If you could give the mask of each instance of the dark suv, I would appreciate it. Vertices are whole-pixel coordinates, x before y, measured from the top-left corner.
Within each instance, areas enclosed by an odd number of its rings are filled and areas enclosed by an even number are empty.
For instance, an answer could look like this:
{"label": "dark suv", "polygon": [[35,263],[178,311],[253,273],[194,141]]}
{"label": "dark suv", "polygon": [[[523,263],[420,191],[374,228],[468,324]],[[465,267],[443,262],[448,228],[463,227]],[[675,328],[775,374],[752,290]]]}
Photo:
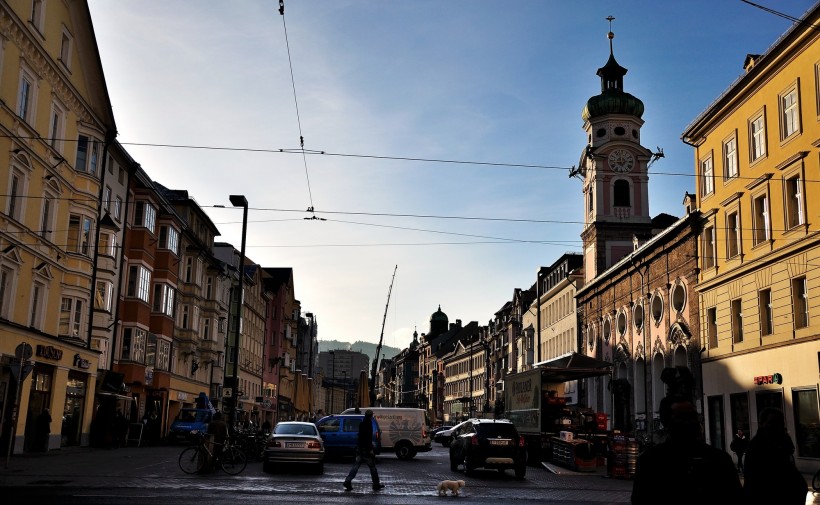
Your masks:
{"label": "dark suv", "polygon": [[509,469],[514,469],[516,478],[523,479],[526,474],[527,451],[524,439],[518,433],[513,423],[508,420],[480,419],[472,419],[457,426],[453,433],[453,438],[450,444],[450,467],[452,471],[457,471],[459,465],[463,464],[465,473],[469,475],[477,468],[502,470]]}

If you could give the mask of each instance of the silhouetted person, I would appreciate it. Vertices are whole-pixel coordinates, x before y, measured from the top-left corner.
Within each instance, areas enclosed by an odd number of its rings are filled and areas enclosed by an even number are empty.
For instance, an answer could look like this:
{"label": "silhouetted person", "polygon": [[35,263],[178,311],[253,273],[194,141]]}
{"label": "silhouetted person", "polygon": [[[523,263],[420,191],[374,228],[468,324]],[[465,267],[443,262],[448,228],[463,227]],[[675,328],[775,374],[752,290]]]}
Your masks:
{"label": "silhouetted person", "polygon": [[758,432],[749,442],[746,452],[744,467],[744,488],[748,504],[769,504],[776,503],[785,505],[805,503],[808,489],[807,483],[794,464],[794,445],[786,429],[783,413],[778,409],[769,407],[760,412]]}
{"label": "silhouetted person", "polygon": [[698,414],[692,401],[684,396],[672,395],[664,397],[659,406],[661,422],[668,432],[668,440],[658,445],[649,448],[638,457],[631,499],[632,505],[647,504],[687,504],[701,503],[707,498],[712,503],[741,504],[743,492],[733,460],[728,454],[705,443],[702,439]]}
{"label": "silhouetted person", "polygon": [[737,455],[737,465],[738,471],[743,472],[744,470],[743,458],[749,442],[744,433],[743,430],[738,430],[730,445],[730,449]]}
{"label": "silhouetted person", "polygon": [[224,445],[229,436],[228,427],[224,420],[221,412],[217,412],[213,414],[212,419],[209,423],[207,429],[207,433],[213,436],[215,454],[221,452]]}
{"label": "silhouetted person", "polygon": [[35,421],[35,450],[44,452],[48,450],[48,446],[52,420],[49,409],[45,408],[37,417]]}
{"label": "silhouetted person", "polygon": [[351,469],[344,482],[344,486],[347,491],[352,490],[352,481],[355,477],[361,464],[365,463],[369,466],[372,482],[372,486],[374,490],[379,490],[385,487],[380,482],[375,463],[375,454],[372,440],[373,434],[372,420],[373,416],[372,410],[367,410],[359,427],[355,460]]}

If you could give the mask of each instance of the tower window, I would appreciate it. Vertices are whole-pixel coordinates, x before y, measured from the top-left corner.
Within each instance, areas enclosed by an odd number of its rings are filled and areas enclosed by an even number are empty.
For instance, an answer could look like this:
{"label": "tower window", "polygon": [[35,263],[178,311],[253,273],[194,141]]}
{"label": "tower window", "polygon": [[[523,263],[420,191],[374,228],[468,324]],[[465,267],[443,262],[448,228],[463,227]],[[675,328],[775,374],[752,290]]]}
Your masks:
{"label": "tower window", "polygon": [[604,137],[606,134],[606,129],[604,128],[599,128],[596,132],[596,136],[600,138],[600,137]]}
{"label": "tower window", "polygon": [[624,128],[619,126],[614,129],[614,133],[617,135],[622,136],[625,134],[625,130]]}
{"label": "tower window", "polygon": [[631,207],[630,198],[630,191],[629,182],[623,179],[615,181],[614,186],[614,207]]}

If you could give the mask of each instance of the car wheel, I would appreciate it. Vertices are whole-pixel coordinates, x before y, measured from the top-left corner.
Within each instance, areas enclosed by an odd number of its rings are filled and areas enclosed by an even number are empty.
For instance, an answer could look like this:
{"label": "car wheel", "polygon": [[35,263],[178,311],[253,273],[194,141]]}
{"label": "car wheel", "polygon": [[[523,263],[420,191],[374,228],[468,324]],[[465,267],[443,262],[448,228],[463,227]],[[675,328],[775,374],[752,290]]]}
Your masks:
{"label": "car wheel", "polygon": [[514,472],[515,470],[515,477],[518,479],[524,479],[526,474],[526,464],[521,464],[517,466],[516,466]]}
{"label": "car wheel", "polygon": [[395,449],[396,456],[401,460],[407,460],[411,459],[414,455],[412,446],[407,442],[400,442]]}
{"label": "car wheel", "polygon": [[274,467],[272,463],[264,462],[263,465],[263,472],[266,473],[273,473],[274,469]]}

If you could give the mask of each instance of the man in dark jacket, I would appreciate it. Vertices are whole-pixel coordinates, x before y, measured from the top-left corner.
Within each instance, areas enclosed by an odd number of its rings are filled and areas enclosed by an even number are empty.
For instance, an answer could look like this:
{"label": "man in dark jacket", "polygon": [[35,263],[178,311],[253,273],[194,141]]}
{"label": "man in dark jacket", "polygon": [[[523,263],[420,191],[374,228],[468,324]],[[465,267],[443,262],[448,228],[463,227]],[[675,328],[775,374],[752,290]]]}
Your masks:
{"label": "man in dark jacket", "polygon": [[352,480],[356,475],[361,464],[366,463],[370,470],[373,490],[379,490],[385,488],[380,482],[375,463],[375,454],[372,440],[373,434],[373,411],[367,410],[359,427],[355,460],[353,465],[349,473],[344,482],[344,486],[347,491],[352,490]]}
{"label": "man in dark jacket", "polygon": [[[655,504],[662,503],[666,505],[678,504],[689,505],[703,501],[704,497],[709,497],[711,503],[743,504],[741,484],[732,459],[728,454],[707,444],[702,440],[701,427],[695,406],[687,396],[671,395],[663,398],[659,406],[660,419],[669,436],[668,440],[645,451],[638,457],[631,499],[632,505]],[[670,485],[670,476],[674,476],[678,483]]]}

